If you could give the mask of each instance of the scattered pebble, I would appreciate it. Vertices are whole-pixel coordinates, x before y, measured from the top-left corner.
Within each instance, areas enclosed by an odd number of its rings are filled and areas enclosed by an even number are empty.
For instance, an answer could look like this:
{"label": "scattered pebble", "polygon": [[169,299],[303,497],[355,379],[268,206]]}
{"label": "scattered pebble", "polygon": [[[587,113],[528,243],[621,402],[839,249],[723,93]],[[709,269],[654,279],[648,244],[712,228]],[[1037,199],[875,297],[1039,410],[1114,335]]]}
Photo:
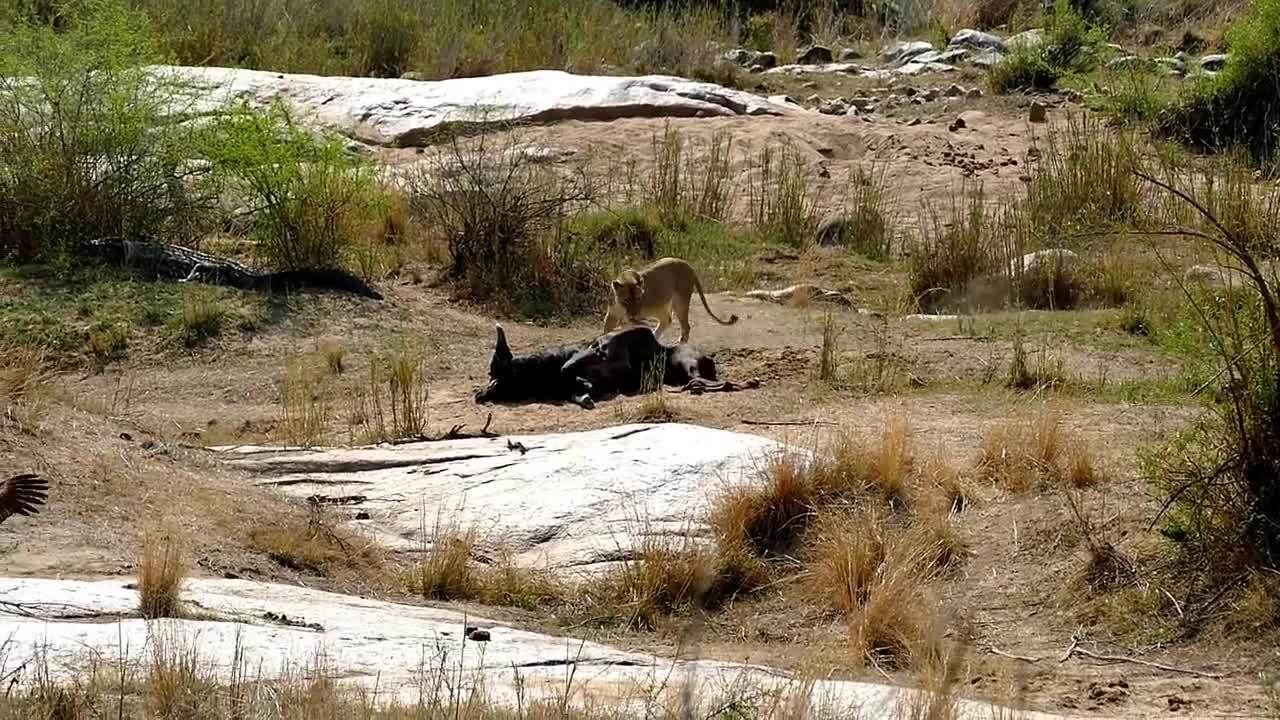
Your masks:
{"label": "scattered pebble", "polygon": [[1037,100],[1032,102],[1029,112],[1029,121],[1033,123],[1042,123],[1047,122],[1047,108],[1044,103]]}

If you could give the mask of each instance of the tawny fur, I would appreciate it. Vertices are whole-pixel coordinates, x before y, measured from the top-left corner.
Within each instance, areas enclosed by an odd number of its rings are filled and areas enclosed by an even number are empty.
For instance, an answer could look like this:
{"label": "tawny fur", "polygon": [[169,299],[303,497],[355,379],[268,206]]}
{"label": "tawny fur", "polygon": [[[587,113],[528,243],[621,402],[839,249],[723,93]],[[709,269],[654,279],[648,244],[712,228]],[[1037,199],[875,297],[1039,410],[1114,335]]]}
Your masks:
{"label": "tawny fur", "polygon": [[640,322],[644,318],[657,318],[660,323],[654,334],[659,337],[672,322],[673,310],[681,326],[680,343],[688,342],[690,333],[689,306],[695,289],[710,318],[723,325],[735,324],[739,318],[734,314],[725,321],[716,316],[709,306],[696,273],[689,263],[679,258],[665,256],[640,272],[630,268],[622,271],[612,283],[614,298],[606,314],[604,331],[608,332],[626,322]]}

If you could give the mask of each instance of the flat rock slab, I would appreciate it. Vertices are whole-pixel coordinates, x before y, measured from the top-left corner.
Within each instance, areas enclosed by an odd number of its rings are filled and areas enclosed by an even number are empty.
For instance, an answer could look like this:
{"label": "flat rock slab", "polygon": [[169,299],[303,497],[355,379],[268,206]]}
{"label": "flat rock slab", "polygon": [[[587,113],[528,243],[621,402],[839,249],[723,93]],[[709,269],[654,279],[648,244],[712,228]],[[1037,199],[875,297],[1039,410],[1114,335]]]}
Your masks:
{"label": "flat rock slab", "polygon": [[684,424],[632,424],[584,432],[482,438],[343,449],[284,450],[277,448],[240,446],[217,449],[223,460],[248,472],[253,481],[302,497],[344,498],[343,510],[369,518],[357,521],[390,548],[408,550],[424,547],[438,523],[477,531],[480,548],[508,549],[520,563],[591,571],[631,557],[642,538],[700,538],[708,533],[702,518],[706,507],[727,485],[756,480],[771,454],[786,450],[780,443],[759,436]]}
{"label": "flat rock slab", "polygon": [[[37,672],[47,669],[54,682],[82,678],[93,664],[109,678],[123,660],[135,680],[152,659],[155,642],[168,642],[170,652],[194,649],[203,670],[222,682],[231,679],[238,656],[241,676],[267,681],[304,676],[320,655],[331,678],[377,692],[375,702],[417,703],[426,688],[441,687],[435,701],[466,700],[477,686],[490,702],[515,706],[519,686],[526,702],[561,697],[572,673],[572,702],[597,707],[605,704],[637,717],[653,715],[651,703],[671,699],[654,690],[696,683],[695,699],[709,708],[723,707],[728,698],[760,697],[760,691],[811,693],[815,717],[898,718],[921,699],[918,691],[885,685],[845,681],[816,681],[811,687],[765,667],[713,661],[673,661],[570,638],[541,635],[450,610],[369,600],[291,586],[239,580],[194,579],[187,582],[182,596],[188,607],[211,619],[147,621],[132,617],[139,599],[122,578],[82,581],[0,577],[0,633],[6,640],[2,672],[19,685],[37,682]],[[962,700],[951,718],[1011,717],[1009,710]],[[463,641],[467,625],[489,631],[488,642]],[[1028,720],[1054,717],[1035,713],[1017,713]]]}
{"label": "flat rock slab", "polygon": [[437,81],[316,76],[229,68],[158,66],[154,70],[195,89],[186,112],[199,115],[219,112],[229,102],[262,109],[279,100],[317,124],[371,145],[405,147],[424,145],[444,131],[457,126],[479,127],[517,122],[600,121],[630,118],[779,115],[795,110],[754,94],[670,76],[591,76],[544,70]]}

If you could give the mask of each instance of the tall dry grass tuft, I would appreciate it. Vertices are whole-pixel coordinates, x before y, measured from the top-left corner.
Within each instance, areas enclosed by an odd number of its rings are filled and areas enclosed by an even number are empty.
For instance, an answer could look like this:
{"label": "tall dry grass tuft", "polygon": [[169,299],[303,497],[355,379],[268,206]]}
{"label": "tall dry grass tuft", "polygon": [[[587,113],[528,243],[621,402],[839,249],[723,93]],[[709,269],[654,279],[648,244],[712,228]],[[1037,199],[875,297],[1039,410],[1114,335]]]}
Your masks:
{"label": "tall dry grass tuft", "polygon": [[1030,418],[998,423],[990,428],[984,436],[977,464],[978,476],[1014,493],[1056,486],[1083,488],[1098,483],[1100,477],[1084,439],[1062,429],[1060,413],[1052,409],[1044,409]]}
{"label": "tall dry grass tuft", "polygon": [[779,147],[772,145],[766,146],[759,158],[755,180],[750,183],[747,194],[750,202],[752,219],[757,231],[769,242],[775,242],[799,248],[806,247],[814,242],[818,223],[817,194],[803,159],[794,144],[788,141]]}
{"label": "tall dry grass tuft", "polygon": [[282,420],[279,427],[287,444],[299,447],[313,447],[324,443],[328,436],[328,428],[332,415],[332,403],[329,389],[320,373],[315,370],[304,356],[288,358],[279,391],[282,410]]}
{"label": "tall dry grass tuft", "polygon": [[762,471],[764,483],[760,484],[746,484],[729,488],[718,498],[711,511],[710,522],[723,546],[749,548],[755,554],[763,556],[788,551],[802,530],[823,491],[816,481],[813,462],[796,453],[780,453],[768,459]]}
{"label": "tall dry grass tuft", "polygon": [[53,376],[46,363],[44,351],[38,348],[24,345],[0,346],[0,404],[3,408],[3,413],[0,417],[5,423],[12,423],[19,431],[31,433],[35,431],[44,412],[50,382]]}
{"label": "tall dry grass tuft", "polygon": [[424,520],[422,528],[423,545],[420,549],[420,559],[411,572],[409,583],[411,590],[431,599],[439,600],[464,599],[475,597],[478,593],[478,580],[472,555],[477,536],[473,529],[461,527],[456,519],[446,519],[438,513],[429,533]]}
{"label": "tall dry grass tuft", "polygon": [[839,613],[849,615],[861,608],[867,600],[871,586],[885,560],[889,540],[885,522],[874,509],[869,511],[829,516],[819,521],[816,540],[811,550],[812,587],[818,592],[824,602]]}
{"label": "tall dry grass tuft", "polygon": [[839,348],[838,343],[841,330],[831,312],[824,313],[822,328],[822,337],[817,374],[820,382],[831,384],[837,380],[840,368]]}
{"label": "tall dry grass tuft", "polygon": [[893,669],[908,667],[928,667],[938,665],[943,657],[941,618],[937,614],[936,600],[928,590],[926,577],[921,573],[922,558],[900,544],[888,552],[867,589],[866,600],[849,616],[851,643],[854,650],[878,667]]}
{"label": "tall dry grass tuft", "polygon": [[408,347],[402,347],[382,355],[370,356],[367,381],[354,389],[348,396],[347,426],[353,442],[377,443],[396,440],[424,438],[427,429],[429,389],[427,383],[425,358],[421,353]]}
{"label": "tall dry grass tuft", "polygon": [[966,182],[951,197],[949,203],[941,207],[925,205],[920,225],[924,232],[909,255],[909,290],[919,308],[926,312],[948,307],[983,306],[1002,294],[1000,288],[970,287],[982,278],[1000,267],[1000,247],[996,236],[997,222],[991,215],[982,186],[972,187]]}
{"label": "tall dry grass tuft", "polygon": [[151,635],[151,657],[146,672],[144,702],[149,717],[178,719],[215,717],[220,703],[220,694],[212,663],[202,659],[194,641],[180,636],[177,627],[164,627]]}
{"label": "tall dry grass tuft", "polygon": [[[657,211],[662,222],[669,224],[682,222],[690,218],[719,221],[725,219],[730,211],[733,194],[732,170],[731,166],[733,142],[730,134],[722,131],[714,134],[702,153],[690,152],[688,140],[667,122],[660,137],[655,131],[651,141],[652,167],[644,192],[645,203]],[[699,162],[694,159],[699,156],[706,158]]]}
{"label": "tall dry grass tuft", "polygon": [[153,530],[146,535],[143,542],[142,554],[137,566],[137,580],[141,613],[145,618],[152,619],[182,616],[181,594],[182,586],[189,572],[189,561],[182,546],[182,540],[169,531]]}

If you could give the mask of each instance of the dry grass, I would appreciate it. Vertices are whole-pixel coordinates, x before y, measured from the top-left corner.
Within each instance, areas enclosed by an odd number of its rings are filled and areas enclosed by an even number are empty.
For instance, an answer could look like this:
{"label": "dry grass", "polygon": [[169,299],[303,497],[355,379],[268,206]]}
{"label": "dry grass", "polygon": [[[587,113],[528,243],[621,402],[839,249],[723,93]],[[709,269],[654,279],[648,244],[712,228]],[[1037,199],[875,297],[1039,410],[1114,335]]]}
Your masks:
{"label": "dry grass", "polygon": [[312,503],[306,516],[278,516],[267,524],[250,529],[246,545],[252,550],[266,554],[271,560],[288,569],[329,578],[352,574],[367,575],[377,573],[385,566],[384,554],[377,544],[344,528],[333,515],[320,505]]}
{"label": "dry grass", "polygon": [[188,348],[196,347],[221,333],[223,322],[229,312],[212,289],[204,288],[196,288],[184,294],[180,311],[172,315],[169,322],[171,332],[178,341]]}
{"label": "dry grass", "polygon": [[942,450],[938,450],[919,466],[919,475],[925,487],[945,500],[947,508],[952,512],[961,512],[970,506],[975,499],[974,490],[962,474],[946,460]]}
{"label": "dry grass", "polygon": [[932,580],[964,558],[965,549],[946,512],[922,514],[905,523],[874,510],[829,514],[818,522],[817,539],[806,555],[810,586],[817,595],[817,600],[848,619],[853,650],[873,664],[895,668],[908,666],[930,667],[941,659],[940,622],[935,613],[937,602],[928,588]]}
{"label": "dry grass", "polygon": [[820,522],[810,564],[812,586],[827,605],[843,615],[848,615],[858,610],[866,603],[871,586],[885,561],[888,538],[884,520],[873,510],[851,514],[831,516]]}
{"label": "dry grass", "polygon": [[144,538],[142,552],[137,569],[137,580],[141,614],[148,619],[172,617],[181,617],[183,611],[180,596],[182,586],[189,572],[189,562],[182,545],[182,539],[171,532],[162,530],[153,530]]}
{"label": "dry grass", "polygon": [[[915,496],[937,492],[916,469],[910,423],[903,417],[889,418],[876,438],[866,439],[847,432],[838,433],[826,446],[809,454],[786,452],[772,456],[761,470],[759,481],[732,487],[722,493],[711,512],[711,523],[722,545],[749,548],[763,556],[788,552],[793,547],[819,511],[827,507],[870,506],[899,510],[909,509]],[[947,480],[948,471],[940,459],[931,467],[926,464],[929,475],[954,484],[950,491],[963,497],[959,479]]]}
{"label": "dry grass", "polygon": [[835,321],[831,312],[827,310],[823,318],[821,344],[817,374],[817,379],[821,382],[829,384],[834,382],[838,377],[840,366],[839,348],[838,343],[841,329]]}
{"label": "dry grass", "polygon": [[323,444],[328,438],[328,427],[332,414],[332,404],[329,390],[320,374],[302,357],[291,357],[286,362],[285,373],[280,386],[280,400],[282,408],[282,418],[279,426],[285,442],[290,445],[307,448]]}
{"label": "dry grass", "polygon": [[152,636],[150,663],[147,668],[143,696],[147,715],[157,718],[193,718],[201,717],[198,711],[211,704],[210,697],[219,693],[211,662],[201,658],[197,647],[179,637],[174,629],[162,629]]}
{"label": "dry grass", "polygon": [[480,578],[479,595],[482,602],[492,605],[516,607],[531,609],[563,601],[564,585],[549,569],[531,568],[517,564],[513,554],[503,549],[495,563],[485,568]]}
{"label": "dry grass", "polygon": [[347,418],[348,432],[352,442],[375,443],[404,439],[419,439],[425,437],[428,420],[428,389],[424,356],[418,351],[405,346],[379,356],[370,356],[367,381],[350,392]]}
{"label": "dry grass", "polygon": [[469,528],[463,529],[457,520],[445,518],[438,514],[429,533],[424,521],[422,529],[423,545],[420,551],[420,560],[412,570],[408,583],[410,590],[430,599],[443,600],[475,598],[480,595],[480,583],[472,556],[476,541],[476,532]]}
{"label": "dry grass", "polygon": [[942,621],[937,612],[938,603],[927,588],[927,577],[921,574],[922,559],[903,547],[895,547],[885,558],[867,589],[867,599],[849,615],[851,646],[872,664],[883,668],[922,667],[937,666],[942,659]]}
{"label": "dry grass", "polygon": [[850,716],[851,708],[838,708],[828,701],[816,707],[811,698],[812,684],[804,680],[769,692],[736,681],[714,690],[705,683],[691,683],[686,692],[681,681],[639,687],[614,701],[582,694],[581,683],[571,682],[560,687],[522,687],[517,705],[486,690],[487,672],[463,667],[458,655],[447,650],[422,657],[417,686],[421,697],[405,704],[384,690],[347,683],[322,649],[312,659],[284,665],[276,677],[238,641],[230,658],[210,654],[194,637],[170,628],[154,636],[144,663],[108,661],[94,654],[85,658],[79,673],[69,681],[54,683],[49,653],[40,651],[29,665],[31,672],[12,684],[0,705],[0,720],[107,718],[125,720],[417,720],[619,720],[634,717],[634,708],[641,703],[652,720],[680,720],[710,708],[748,708],[757,720],[801,720],[812,717]]}
{"label": "dry grass", "polygon": [[815,462],[796,453],[782,453],[768,459],[764,468],[762,484],[746,484],[730,488],[721,495],[713,507],[710,520],[720,542],[727,547],[745,547],[762,556],[788,551],[807,522],[824,489],[818,483]]}
{"label": "dry grass", "polygon": [[22,432],[32,433],[36,431],[40,420],[43,416],[52,375],[45,361],[44,351],[38,348],[27,346],[0,347],[0,403],[3,407],[3,414],[0,418],[7,424],[11,424]]}
{"label": "dry grass", "polygon": [[663,380],[665,369],[662,364],[655,362],[645,369],[642,381],[641,389],[643,396],[640,407],[636,413],[634,422],[669,422],[675,419],[675,413],[664,389]]}
{"label": "dry grass", "polygon": [[334,341],[328,343],[321,348],[321,353],[324,358],[327,367],[331,375],[342,375],[345,371],[345,360],[347,353],[346,348],[339,342]]}
{"label": "dry grass", "polygon": [[1060,413],[1052,409],[1044,409],[1032,417],[998,423],[990,428],[984,436],[977,465],[978,476],[1014,493],[1057,486],[1080,488],[1092,486],[1100,481],[1100,475],[1093,463],[1090,451],[1082,437],[1062,429]]}
{"label": "dry grass", "polygon": [[595,621],[608,620],[628,628],[653,629],[660,627],[665,616],[715,607],[738,593],[755,589],[767,580],[767,571],[754,555],[737,546],[708,543],[684,533],[672,536],[646,530],[639,535],[643,538],[633,557],[621,563],[600,580],[583,586],[579,612],[604,614]]}

